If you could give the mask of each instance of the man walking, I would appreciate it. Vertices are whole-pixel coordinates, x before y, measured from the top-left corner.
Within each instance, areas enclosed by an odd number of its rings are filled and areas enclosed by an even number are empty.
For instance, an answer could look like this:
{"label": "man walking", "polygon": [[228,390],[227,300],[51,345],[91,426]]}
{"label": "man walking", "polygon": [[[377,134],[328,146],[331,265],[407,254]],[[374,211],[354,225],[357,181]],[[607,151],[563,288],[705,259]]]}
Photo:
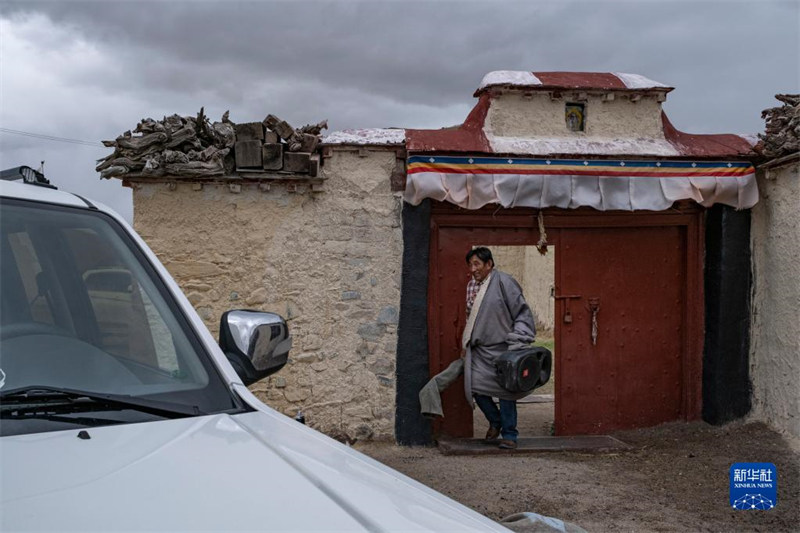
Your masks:
{"label": "man walking", "polygon": [[[500,435],[499,448],[515,449],[517,445],[517,415],[516,400],[526,396],[527,392],[512,393],[500,387],[495,367],[495,360],[506,351],[526,348],[535,339],[535,327],[532,313],[522,294],[522,289],[513,277],[494,268],[494,262],[491,251],[485,247],[477,247],[467,252],[466,261],[470,270],[471,278],[467,286],[466,303],[467,321],[462,337],[462,355],[464,359],[465,393],[470,404],[476,403],[490,424],[485,439],[492,442]],[[494,402],[493,398],[499,398],[499,408]]]}

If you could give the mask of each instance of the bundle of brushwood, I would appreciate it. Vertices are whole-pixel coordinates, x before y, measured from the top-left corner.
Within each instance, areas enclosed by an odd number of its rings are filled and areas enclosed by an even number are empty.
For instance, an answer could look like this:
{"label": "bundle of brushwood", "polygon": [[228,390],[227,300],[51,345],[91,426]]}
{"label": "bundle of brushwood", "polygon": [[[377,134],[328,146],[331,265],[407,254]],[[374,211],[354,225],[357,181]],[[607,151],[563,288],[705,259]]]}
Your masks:
{"label": "bundle of brushwood", "polygon": [[327,120],[296,129],[274,115],[269,115],[261,122],[235,124],[229,120],[229,113],[225,111],[220,122],[210,123],[202,108],[196,117],[173,115],[158,121],[148,118],[141,121],[134,130],[126,132],[113,141],[102,141],[105,146],[114,148],[114,153],[98,161],[96,169],[103,178],[199,178],[229,176],[238,173],[251,175],[274,173],[281,174],[305,174],[315,178],[319,170],[317,147],[321,139],[321,130],[327,128]]}
{"label": "bundle of brushwood", "polygon": [[196,117],[173,115],[159,121],[148,118],[141,121],[132,132],[127,131],[113,141],[102,141],[105,146],[114,148],[114,152],[108,156],[99,160],[96,169],[103,178],[119,178],[180,176],[185,177],[209,177],[223,175],[233,169],[233,160],[229,155],[235,143],[235,126],[228,118],[228,111],[224,113],[220,122],[210,123],[202,108]]}
{"label": "bundle of brushwood", "polygon": [[762,154],[770,159],[777,158],[800,152],[800,94],[779,94],[774,96],[785,105],[764,110],[761,115],[762,119],[766,119],[766,132],[758,135],[761,141],[756,148]]}

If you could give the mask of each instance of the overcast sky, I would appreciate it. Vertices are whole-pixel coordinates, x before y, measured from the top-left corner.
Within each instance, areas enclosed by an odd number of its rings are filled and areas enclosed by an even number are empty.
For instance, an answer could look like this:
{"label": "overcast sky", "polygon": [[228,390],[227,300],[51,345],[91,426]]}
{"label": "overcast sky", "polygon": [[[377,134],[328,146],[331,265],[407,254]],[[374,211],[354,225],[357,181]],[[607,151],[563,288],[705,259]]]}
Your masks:
{"label": "overcast sky", "polygon": [[455,2],[324,2],[210,1],[0,2],[0,128],[97,143],[97,147],[49,140],[0,131],[0,168],[45,163],[45,175],[60,187],[102,201],[132,219],[131,194],[118,180],[99,181],[94,161],[110,153],[98,141],[114,138],[144,118],[196,114],[202,105],[214,121],[228,108],[233,122],[259,121],[272,112],[296,126],[328,119],[332,130],[375,127],[437,128],[461,123],[474,103],[472,95],[485,73],[494,70],[634,72],[674,87],[664,108],[677,128],[694,133],[754,133],[764,131],[760,110],[777,105],[773,94],[800,91],[800,1],[713,1]]}

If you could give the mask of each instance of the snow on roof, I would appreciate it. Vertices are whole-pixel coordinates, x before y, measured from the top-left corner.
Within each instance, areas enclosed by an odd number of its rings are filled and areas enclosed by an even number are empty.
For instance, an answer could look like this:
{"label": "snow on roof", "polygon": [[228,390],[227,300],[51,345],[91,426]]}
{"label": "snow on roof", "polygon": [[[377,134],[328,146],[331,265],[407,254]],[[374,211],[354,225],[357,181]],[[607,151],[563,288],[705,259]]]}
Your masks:
{"label": "snow on roof", "polygon": [[542,85],[541,81],[531,72],[519,71],[493,71],[485,75],[481,83],[479,90],[495,85],[508,85],[529,86]]}
{"label": "snow on roof", "polygon": [[485,75],[475,95],[492,86],[502,86],[536,88],[591,89],[614,90],[639,90],[662,89],[670,91],[671,87],[637,74],[621,73],[562,72],[494,71]]}
{"label": "snow on roof", "polygon": [[746,140],[752,146],[754,146],[760,142],[760,138],[758,137],[758,133],[746,133],[742,134],[738,134],[738,136]]}
{"label": "snow on roof", "polygon": [[325,144],[350,145],[385,145],[404,144],[405,140],[405,130],[398,128],[370,128],[366,129],[349,129],[333,132],[323,138],[322,142]]}
{"label": "snow on roof", "polygon": [[616,72],[612,74],[621,80],[625,84],[628,89],[648,89],[660,87],[665,88],[668,86],[637,74],[623,73]]}

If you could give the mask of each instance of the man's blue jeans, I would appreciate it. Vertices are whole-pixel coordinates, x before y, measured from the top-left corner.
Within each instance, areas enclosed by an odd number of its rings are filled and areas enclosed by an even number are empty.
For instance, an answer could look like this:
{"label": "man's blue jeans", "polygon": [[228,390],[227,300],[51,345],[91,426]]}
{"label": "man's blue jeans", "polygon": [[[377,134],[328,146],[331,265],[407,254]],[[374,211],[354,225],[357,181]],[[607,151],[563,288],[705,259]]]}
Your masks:
{"label": "man's blue jeans", "polygon": [[491,427],[500,428],[502,439],[516,441],[518,436],[517,425],[517,410],[515,401],[499,399],[499,408],[490,396],[475,394],[473,396],[476,403],[488,421]]}

